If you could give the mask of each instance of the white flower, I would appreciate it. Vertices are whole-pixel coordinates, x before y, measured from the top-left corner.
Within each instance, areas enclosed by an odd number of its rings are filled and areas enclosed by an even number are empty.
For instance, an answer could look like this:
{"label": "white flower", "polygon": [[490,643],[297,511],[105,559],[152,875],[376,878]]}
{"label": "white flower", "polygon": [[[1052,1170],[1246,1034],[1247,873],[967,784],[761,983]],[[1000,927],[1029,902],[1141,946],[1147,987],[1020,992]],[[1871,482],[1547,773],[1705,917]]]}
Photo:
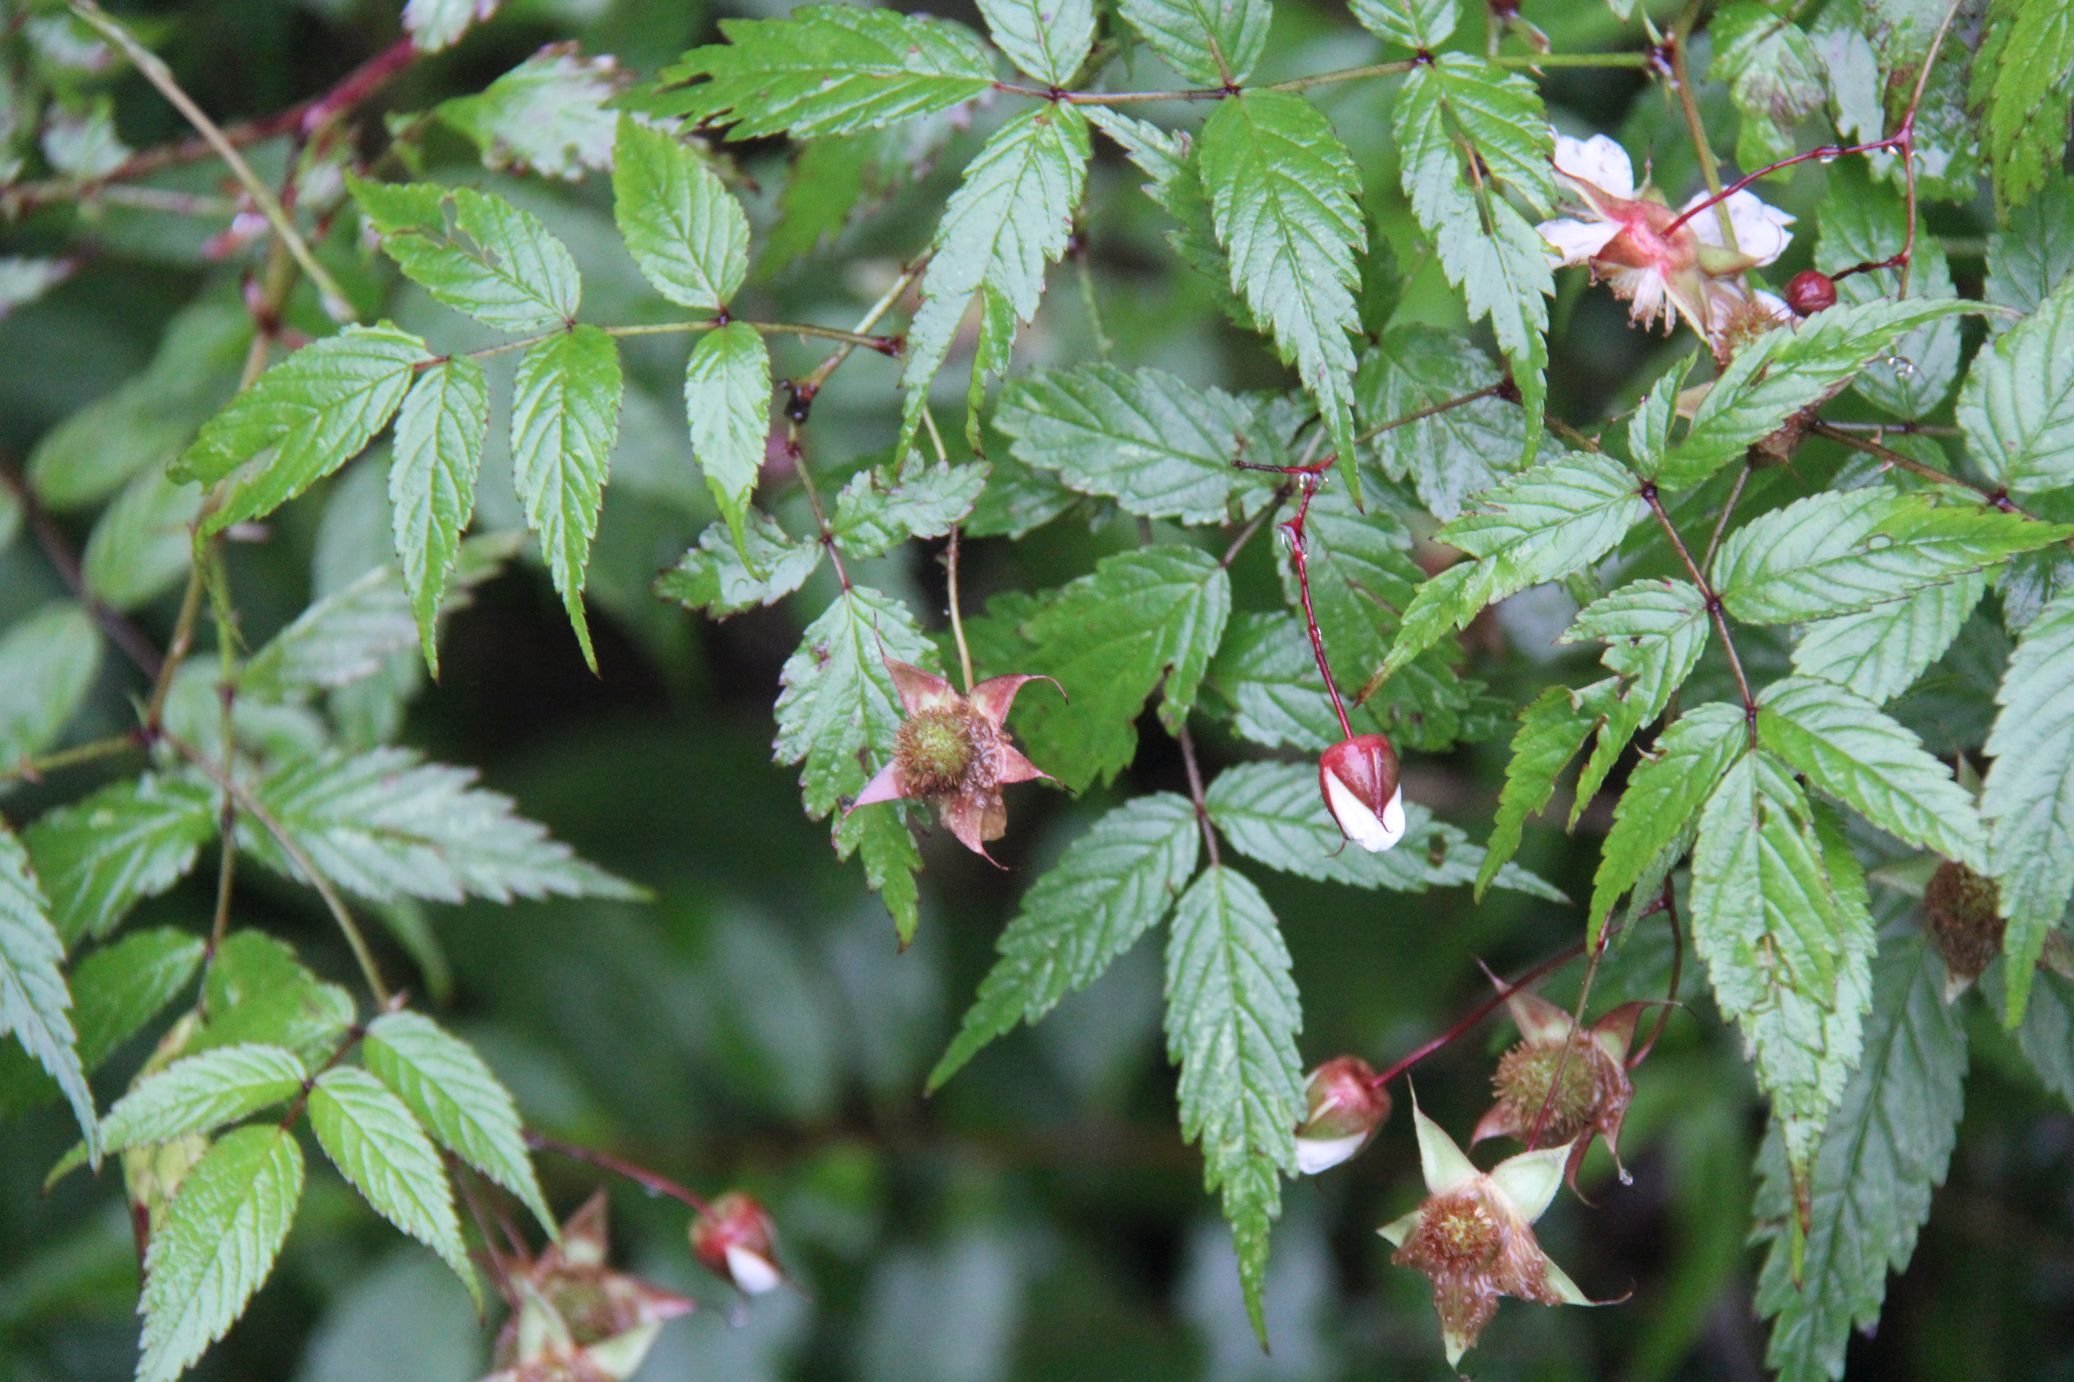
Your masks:
{"label": "white flower", "polygon": [[[1765,203],[1746,189],[1735,193],[1724,201],[1735,235],[1735,251],[1753,261],[1753,266],[1766,266],[1776,261],[1791,243],[1792,234],[1785,228],[1795,223],[1795,217]],[[1721,249],[1728,249],[1722,237],[1720,219],[1712,207],[1691,216],[1689,224],[1702,243]],[[1689,213],[1706,202],[1708,194],[1701,193],[1688,200],[1680,214]]]}
{"label": "white flower", "polygon": [[1384,735],[1363,733],[1329,748],[1320,759],[1320,778],[1323,797],[1344,838],[1371,852],[1385,851],[1399,842],[1406,831],[1406,817],[1398,778],[1399,764],[1393,748]]}

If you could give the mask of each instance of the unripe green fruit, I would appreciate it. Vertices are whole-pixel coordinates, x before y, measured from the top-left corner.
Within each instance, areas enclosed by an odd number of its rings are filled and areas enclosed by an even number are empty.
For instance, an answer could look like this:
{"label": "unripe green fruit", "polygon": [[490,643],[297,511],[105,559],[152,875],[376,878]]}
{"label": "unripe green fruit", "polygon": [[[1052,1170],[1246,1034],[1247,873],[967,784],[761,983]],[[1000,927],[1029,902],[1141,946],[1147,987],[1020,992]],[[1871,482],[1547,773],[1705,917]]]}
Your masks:
{"label": "unripe green fruit", "polygon": [[1556,1144],[1570,1141],[1586,1127],[1598,1100],[1597,1055],[1589,1039],[1579,1038],[1564,1059],[1565,1043],[1560,1040],[1519,1043],[1502,1056],[1493,1081],[1498,1099],[1513,1109],[1522,1130],[1534,1126],[1553,1082],[1557,1086],[1543,1129],[1543,1143]]}
{"label": "unripe green fruit", "polygon": [[907,791],[922,796],[952,792],[961,786],[976,754],[969,717],[956,708],[944,707],[923,711],[902,723],[897,734],[895,754]]}

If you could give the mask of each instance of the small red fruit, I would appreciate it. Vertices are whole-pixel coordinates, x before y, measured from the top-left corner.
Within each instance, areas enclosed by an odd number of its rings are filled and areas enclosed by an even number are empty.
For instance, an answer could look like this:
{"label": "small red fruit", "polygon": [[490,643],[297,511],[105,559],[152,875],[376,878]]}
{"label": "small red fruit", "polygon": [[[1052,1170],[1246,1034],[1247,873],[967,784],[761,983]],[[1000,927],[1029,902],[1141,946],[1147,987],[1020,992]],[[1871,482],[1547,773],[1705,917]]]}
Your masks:
{"label": "small red fruit", "polygon": [[1819,271],[1807,270],[1794,276],[1789,282],[1786,293],[1786,301],[1796,315],[1804,318],[1834,306],[1838,299],[1834,280]]}

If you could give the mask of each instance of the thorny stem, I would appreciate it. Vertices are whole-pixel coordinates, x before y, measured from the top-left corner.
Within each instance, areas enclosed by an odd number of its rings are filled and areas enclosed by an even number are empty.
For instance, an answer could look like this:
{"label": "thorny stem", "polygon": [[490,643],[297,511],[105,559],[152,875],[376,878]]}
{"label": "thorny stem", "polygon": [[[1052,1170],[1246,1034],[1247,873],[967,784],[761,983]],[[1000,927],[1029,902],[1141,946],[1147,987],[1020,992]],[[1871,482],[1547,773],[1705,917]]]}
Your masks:
{"label": "thorny stem", "polygon": [[713,1219],[712,1211],[707,1201],[685,1186],[659,1173],[608,1152],[579,1145],[530,1129],[524,1129],[523,1138],[529,1149],[550,1151],[587,1163],[632,1181],[650,1193],[664,1195],[683,1203],[704,1219]]}
{"label": "thorny stem", "polygon": [[1213,868],[1220,865],[1219,848],[1206,803],[1204,782],[1192,736],[1184,720],[1174,736],[1181,750],[1191,798],[1204,842],[1206,854]]}
{"label": "thorny stem", "polygon": [[953,525],[949,534],[946,559],[948,610],[951,627],[959,658],[965,694],[970,695],[974,680],[973,665],[963,626],[959,589],[960,526]]}

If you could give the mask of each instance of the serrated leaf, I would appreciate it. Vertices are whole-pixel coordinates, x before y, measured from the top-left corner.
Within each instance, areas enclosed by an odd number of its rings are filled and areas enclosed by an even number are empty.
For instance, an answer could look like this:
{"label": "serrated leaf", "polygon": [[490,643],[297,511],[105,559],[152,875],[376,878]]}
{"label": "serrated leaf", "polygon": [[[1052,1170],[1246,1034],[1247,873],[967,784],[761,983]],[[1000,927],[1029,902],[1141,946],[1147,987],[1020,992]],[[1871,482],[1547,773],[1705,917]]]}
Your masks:
{"label": "serrated leaf", "polygon": [[357,1015],[354,1001],[339,985],[323,982],[295,959],[293,951],[277,940],[255,931],[234,931],[218,949],[204,979],[204,997],[208,1020],[190,1039],[187,1050],[194,1053],[243,1044],[274,1045],[295,1053],[307,1064],[327,1061]]}
{"label": "serrated leaf", "polygon": [[1988,301],[2028,314],[2036,310],[2074,270],[2074,185],[2053,181],[2031,202],[2006,214],[2001,225],[1989,236],[1984,294]]}
{"label": "serrated leaf", "polygon": [[51,905],[50,916],[59,936],[68,948],[84,935],[106,935],[139,900],[168,891],[193,868],[200,848],[216,836],[217,798],[208,788],[190,780],[149,776],[111,785],[80,801],[46,812],[21,835]]}
{"label": "serrated leaf", "polygon": [[481,1287],[467,1256],[448,1178],[437,1150],[403,1102],[368,1071],[348,1067],[331,1069],[318,1076],[309,1096],[308,1111],[311,1127],[330,1160],[376,1211],[406,1235],[431,1248],[456,1273],[481,1308]]}
{"label": "serrated leaf", "polygon": [[[1525,454],[1526,420],[1520,406],[1492,395],[1380,433],[1369,445],[1392,480],[1409,481],[1427,509],[1444,522],[1459,515],[1468,497],[1492,487],[1516,472],[1518,459]],[[1355,382],[1356,423],[1369,431],[1493,384],[1500,373],[1486,355],[1471,342],[1422,323],[1392,327],[1364,352]]]}
{"label": "serrated leaf", "polygon": [[1872,1010],[1865,1023],[1864,1056],[1824,1134],[1815,1162],[1810,1199],[1811,1215],[1803,1251],[1796,1254],[1793,1193],[1777,1140],[1769,1139],[1758,1160],[1760,1233],[1770,1244],[1757,1286],[1757,1314],[1773,1321],[1766,1362],[1785,1382],[1823,1382],[1843,1375],[1846,1348],[1853,1331],[1871,1331],[1879,1317],[1888,1275],[1906,1269],[1935,1188],[1943,1183],[1962,1107],[1968,1043],[1958,1012],[1942,1000],[1943,968],[1921,932],[1889,939],[1874,964]]}
{"label": "serrated leaf", "polygon": [[2041,969],[2036,978],[2018,1034],[2020,1048],[2041,1082],[2069,1107],[2074,1107],[2074,981],[2049,969]]}
{"label": "serrated leaf", "polygon": [[107,1151],[116,1152],[135,1146],[166,1142],[195,1133],[206,1133],[296,1097],[309,1073],[294,1053],[274,1046],[239,1043],[183,1058],[138,1083],[111,1108],[101,1128]]}
{"label": "serrated leaf", "polygon": [[931,381],[948,355],[959,326],[976,296],[986,289],[998,294],[1017,321],[1030,321],[1042,296],[1046,267],[1063,254],[1084,187],[1091,150],[1086,119],[1074,106],[1060,104],[1037,107],[999,127],[968,165],[959,188],[949,199],[932,241],[932,255],[922,287],[922,302],[909,327],[901,384],[905,394],[900,435],[893,452],[896,460],[904,459],[917,436]]}
{"label": "serrated leaf", "polygon": [[1357,21],[1386,42],[1427,53],[1435,52],[1455,30],[1458,16],[1458,0],[1354,0],[1350,7]]}
{"label": "serrated leaf", "polygon": [[[1906,239],[1907,213],[1901,195],[1890,186],[1876,185],[1856,167],[1841,164],[1829,171],[1830,189],[1821,209],[1815,264],[1831,276],[1856,264],[1885,261],[1900,252]],[[1851,388],[1865,399],[1897,417],[1918,420],[1943,405],[1958,377],[1961,351],[1960,322],[1942,318],[1898,337],[1890,352],[1873,358],[1855,378]],[[1950,299],[1955,293],[1945,251],[1937,237],[1922,238],[1911,252],[1908,299]],[[1856,305],[1890,297],[1894,288],[1881,274],[1859,274],[1835,280],[1840,303]]]}
{"label": "serrated leaf", "polygon": [[1600,717],[1599,733],[1591,756],[1580,773],[1570,823],[1573,827],[1635,734],[1663,713],[1675,691],[1692,672],[1707,642],[1709,618],[1701,591],[1686,581],[1661,578],[1631,582],[1582,609],[1562,641],[1602,640],[1607,644],[1601,661],[1618,676],[1618,685],[1588,699],[1585,708]]}
{"label": "serrated leaf", "polygon": [[1613,548],[1647,512],[1633,476],[1612,459],[1599,453],[1577,452],[1544,461],[1477,497],[1473,509],[1441,528],[1435,538],[1483,560],[1491,568],[1486,578],[1476,582],[1485,603],[1587,567]]}
{"label": "serrated leaf", "polygon": [[[1213,822],[1236,850],[1269,867],[1320,881],[1413,894],[1472,882],[1486,855],[1457,828],[1436,818],[1419,802],[1406,801],[1406,832],[1396,848],[1378,853],[1348,847],[1323,802],[1317,770],[1312,764],[1252,763],[1227,768],[1212,783],[1205,797]],[[1495,870],[1499,886],[1551,900],[1562,900],[1560,892],[1529,872],[1508,865]]]}
{"label": "serrated leaf", "polygon": [[2034,312],[1978,352],[1960,394],[1955,414],[1974,457],[1995,484],[2020,494],[2074,485],[2074,277],[2063,281]]}
{"label": "serrated leaf", "polygon": [[418,1013],[385,1013],[369,1024],[362,1057],[365,1068],[393,1092],[440,1145],[518,1197],[552,1236],[558,1229],[538,1186],[511,1095],[470,1046]]}
{"label": "serrated leaf", "polygon": [[573,42],[547,45],[476,95],[448,99],[433,109],[437,118],[479,146],[485,165],[493,169],[524,168],[548,177],[571,180],[610,167],[617,119],[609,108],[623,78],[611,56],[584,57]]}
{"label": "serrated leaf", "polygon": [[1634,887],[1656,860],[1687,829],[1729,768],[1748,747],[1747,720],[1740,706],[1709,704],[1688,711],[1671,724],[1635,769],[1615,808],[1614,821],[1602,846],[1588,914],[1590,933],[1594,940],[1620,897]]}
{"label": "serrated leaf", "polygon": [[[1526,818],[1545,809],[1554,791],[1556,781],[1594,729],[1598,717],[1585,702],[1590,693],[1574,694],[1566,686],[1550,686],[1521,711],[1485,856],[1475,884],[1479,898],[1500,869],[1517,852]],[[1601,682],[1599,689],[1610,695],[1610,687]]]}
{"label": "serrated leaf", "polygon": [[730,125],[729,137],[737,140],[784,133],[798,139],[848,133],[943,112],[978,97],[991,86],[995,73],[987,50],[967,28],[950,21],[849,4],[801,6],[783,19],[721,21],[726,42],[694,49],[660,74],[661,91],[645,105],[655,111],[689,117],[702,124]]}
{"label": "serrated leaf", "polygon": [[[356,756],[335,751],[279,764],[251,788],[255,799],[328,880],[376,902],[409,897],[457,903],[473,895],[506,904],[520,897],[590,896],[632,901],[640,891],[576,856],[569,847],[550,838],[545,827],[515,814],[509,797],[478,787],[474,769],[423,762],[412,750],[383,747]],[[240,820],[241,846],[291,878],[302,872],[265,830]]]}
{"label": "serrated leaf", "polygon": [[420,52],[437,52],[453,45],[476,23],[489,20],[500,6],[502,0],[406,0],[402,17],[403,26]]}
{"label": "serrated leaf", "polygon": [[529,348],[521,358],[513,385],[512,450],[515,486],[587,662],[596,671],[582,598],[586,571],[617,434],[624,383],[615,340],[596,326],[580,325]]}
{"label": "serrated leaf", "polygon": [[[188,988],[202,959],[202,939],[165,927],[130,935],[94,951],[72,967],[68,980],[74,1002],[70,1015],[81,1069],[89,1075]],[[60,1088],[22,1048],[0,1048],[0,1118],[59,1098]]]}
{"label": "serrated leaf", "polygon": [[904,469],[885,465],[858,472],[840,492],[831,521],[832,536],[847,558],[878,556],[913,538],[941,538],[970,514],[987,480],[987,468],[982,464],[952,465],[945,461],[927,465],[912,457]]}
{"label": "serrated leaf", "polygon": [[1200,835],[1192,803],[1170,793],[1152,793],[1113,809],[1077,840],[1027,892],[1016,915],[997,940],[998,958],[982,983],[958,1033],[928,1078],[927,1091],[933,1093],[985,1046],[1021,1023],[1034,1025],[1070,992],[1086,988],[1141,936],[1159,923],[1197,868]]}
{"label": "serrated leaf", "polygon": [[1164,235],[1183,263],[1203,278],[1204,286],[1220,307],[1242,330],[1258,330],[1253,314],[1231,287],[1229,262],[1217,239],[1191,139],[1186,134],[1170,131],[1110,107],[1090,106],[1087,111],[1090,122],[1105,131],[1148,180],[1141,186],[1151,200],[1168,212],[1176,223]]}
{"label": "serrated leaf", "polygon": [[93,682],[100,658],[100,636],[90,615],[79,605],[55,602],[16,623],[0,640],[0,765],[11,767],[52,745],[78,711]]}
{"label": "serrated leaf", "polygon": [[2003,212],[2027,202],[2061,170],[2068,137],[2066,114],[2070,78],[2074,78],[2074,14],[2064,6],[2011,0],[1992,0],[1987,9],[1980,51],[1972,67],[1971,104],[1985,109],[1981,127],[1984,159],[1992,172],[1997,209]]}
{"label": "serrated leaf", "polygon": [[[1231,704],[1235,712],[1232,729],[1242,737],[1266,747],[1318,752],[1340,741],[1342,732],[1321,685],[1313,654],[1303,629],[1284,613],[1235,613],[1206,676],[1206,684]],[[1391,702],[1386,698],[1360,706],[1344,706],[1356,733],[1385,732],[1390,728],[1378,711]],[[1431,709],[1437,702],[1427,697],[1428,686],[1410,699]]]}
{"label": "serrated leaf", "polygon": [[192,558],[191,528],[203,500],[199,489],[173,482],[155,468],[133,478],[95,524],[81,557],[81,575],[95,599],[115,610],[129,613],[175,588],[189,569]]}
{"label": "serrated leaf", "polygon": [[1749,169],[1794,154],[1793,132],[1801,121],[1822,107],[1826,93],[1821,59],[1805,33],[1789,18],[1753,0],[1738,0],[1717,12],[1708,28],[1714,44],[1710,75],[1727,83],[1732,101],[1741,117],[1736,160]]}
{"label": "serrated leaf", "polygon": [[752,509],[745,524],[739,548],[724,523],[710,526],[676,566],[664,572],[655,582],[656,595],[721,618],[774,602],[800,588],[820,563],[823,548],[817,540],[790,538],[770,516]]}
{"label": "serrated leaf", "polygon": [[1955,298],[1898,301],[1882,297],[1857,305],[1840,304],[1806,319],[1796,327],[1771,329],[1740,349],[1696,409],[1690,427],[1650,476],[1664,490],[1695,486],[1784,424],[1794,414],[1835,394],[1874,359],[1885,355],[1909,332],[1952,316],[1978,310],[1978,304]]}
{"label": "serrated leaf", "polygon": [[856,853],[864,870],[868,889],[879,894],[893,920],[898,944],[903,950],[913,941],[919,927],[919,890],[914,878],[924,863],[902,809],[858,812],[840,819],[835,830],[835,846],[838,857],[845,859]]}
{"label": "serrated leaf", "polygon": [[2029,623],[2012,655],[1996,697],[1999,712],[1985,748],[1993,758],[1981,799],[1981,813],[1988,825],[1987,871],[1999,883],[2001,912],[2009,921],[2003,944],[2008,963],[2006,1020],[2012,1027],[2022,1019],[2036,963],[2050,929],[2058,924],[2074,891],[2074,698],[2067,693],[2074,680],[2074,595],[2062,594]]}
{"label": "serrated leaf", "polygon": [[1207,86],[1244,81],[1264,53],[1272,16],[1271,0],[1120,0],[1119,13],[1155,53],[1186,80]]}
{"label": "serrated leaf", "polygon": [[1774,683],[1759,694],[1759,741],[1818,787],[1845,802],[1871,822],[1902,840],[1981,870],[1985,867],[1986,837],[1969,793],[1955,781],[1949,769],[1925,750],[1916,735],[1855,693],[1827,681],[1793,676]]}
{"label": "serrated leaf", "polygon": [[1246,508],[1264,502],[1270,487],[1235,464],[1270,445],[1247,402],[1217,389],[1199,390],[1164,372],[1150,369],[1130,371],[1104,363],[1088,363],[1069,369],[1039,371],[1019,378],[1001,393],[994,425],[1011,439],[1012,453],[1027,465],[1055,474],[1074,491],[1114,499],[1127,513],[1192,523],[1222,522],[1231,517],[1235,494]]}
{"label": "serrated leaf", "polygon": [[1354,355],[1349,333],[1360,330],[1354,290],[1358,280],[1357,261],[1367,246],[1367,229],[1359,207],[1359,171],[1325,117],[1311,103],[1293,94],[1258,90],[1220,102],[1203,129],[1198,158],[1217,236],[1230,257],[1230,287],[1246,301],[1322,410],[1335,453],[1350,460],[1356,457],[1352,419]]}
{"label": "serrated leaf", "polygon": [[389,484],[394,544],[428,670],[438,677],[437,620],[446,585],[460,550],[460,536],[471,522],[488,423],[488,387],[482,366],[466,356],[455,356],[425,371],[412,386],[400,408],[396,422]]}
{"label": "serrated leaf", "polygon": [[269,369],[206,424],[173,466],[173,479],[214,484],[232,476],[221,505],[203,522],[202,537],[268,514],[353,458],[379,433],[399,407],[419,367],[432,359],[422,340],[385,322],[370,327],[348,326],[340,334],[312,342]]}
{"label": "serrated leaf", "polygon": [[1166,1021],[1169,1059],[1180,1067],[1177,1091],[1183,1135],[1203,1148],[1206,1187],[1220,1192],[1233,1230],[1248,1309],[1257,1336],[1266,1337],[1261,1302],[1271,1224],[1280,1212],[1280,1175],[1295,1172],[1294,1129],[1302,1115],[1302,1073],[1295,1040],[1301,1029],[1301,1012],[1288,952],[1275,918],[1251,881],[1226,867],[1211,866],[1177,904],[1167,952]]}
{"label": "serrated leaf", "polygon": [[618,129],[613,169],[614,213],[624,244],[649,281],[662,296],[685,307],[717,310],[725,307],[742,284],[748,269],[749,226],[743,209],[704,161],[677,138],[622,115]]}
{"label": "serrated leaf", "polygon": [[1104,558],[1093,573],[1066,586],[1022,628],[1033,649],[1028,671],[1053,675],[1065,690],[1065,698],[1044,697],[1018,703],[1017,718],[1032,758],[1072,791],[1083,790],[1098,778],[1109,781],[1135,757],[1137,719],[1154,688],[1163,687],[1160,717],[1171,729],[1185,721],[1230,613],[1229,577],[1215,559],[1197,549],[1161,546]]}
{"label": "serrated leaf", "polygon": [[781,670],[781,693],[776,705],[777,736],[773,747],[777,761],[802,765],[800,783],[808,816],[818,819],[863,788],[870,774],[859,758],[867,751],[881,759],[890,754],[901,717],[900,704],[883,657],[929,666],[935,663],[933,651],[902,602],[867,587],[854,586],[842,592],[803,633],[800,645]]}
{"label": "serrated leaf", "polygon": [[1797,672],[1851,688],[1877,705],[1900,695],[1944,654],[1984,594],[1985,581],[1978,573],[1967,573],[1941,584],[1923,587],[1901,599],[1808,624],[1793,648],[1792,663]]}
{"label": "serrated leaf", "polygon": [[765,460],[772,384],[768,351],[760,334],[749,323],[735,322],[703,335],[691,353],[685,380],[686,414],[694,451],[709,488],[739,544],[752,492]]}
{"label": "serrated leaf", "polygon": [[385,251],[406,275],[440,301],[496,329],[518,334],[554,329],[573,321],[580,305],[580,277],[568,249],[534,216],[500,197],[466,188],[446,188],[427,183],[385,184],[349,178],[348,186]]}
{"label": "serrated leaf", "polygon": [[1731,614],[1752,623],[1791,623],[1867,609],[2074,535],[2074,527],[2041,523],[1980,505],[1876,488],[1816,494],[1756,518],[1728,536],[1715,560],[1711,583]]}
{"label": "serrated leaf", "polygon": [[1838,895],[1808,802],[1785,766],[1762,751],[1753,751],[1734,761],[1704,807],[1692,859],[1691,923],[1695,949],[1707,965],[1717,1003],[1741,1030],[1761,1087],[1769,1095],[1796,1185],[1808,1184],[1825,1127],[1861,1054],[1862,1013],[1870,997],[1869,962],[1875,943],[1870,916]]}
{"label": "serrated leaf", "polygon": [[136,1382],[172,1382],[233,1324],[266,1279],[291,1226],[303,1186],[305,1162],[291,1132],[271,1125],[240,1128],[218,1139],[182,1179],[148,1248],[140,1310],[145,1315]]}
{"label": "serrated leaf", "polygon": [[1062,87],[1068,85],[1087,58],[1096,31],[1093,0],[979,0],[979,7],[995,43],[1021,71],[1049,86]]}
{"label": "serrated leaf", "polygon": [[0,821],[0,1036],[10,1035],[59,1084],[86,1139],[88,1156],[98,1162],[104,1142],[73,1026],[72,1001],[62,970],[64,948],[50,921],[46,901],[31,870],[29,855],[14,835]]}

